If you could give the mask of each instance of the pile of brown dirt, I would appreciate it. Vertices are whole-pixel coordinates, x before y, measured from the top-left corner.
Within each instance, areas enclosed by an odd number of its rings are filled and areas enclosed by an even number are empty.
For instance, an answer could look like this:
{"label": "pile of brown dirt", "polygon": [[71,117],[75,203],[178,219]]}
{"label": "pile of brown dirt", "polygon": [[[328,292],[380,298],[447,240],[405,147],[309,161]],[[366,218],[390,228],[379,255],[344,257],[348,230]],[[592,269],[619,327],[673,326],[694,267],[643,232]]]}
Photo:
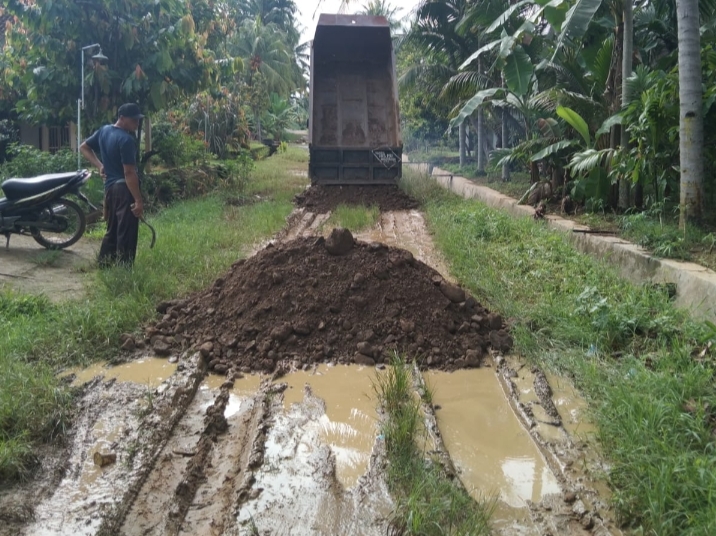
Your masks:
{"label": "pile of brown dirt", "polygon": [[417,201],[404,192],[398,186],[386,185],[365,186],[315,185],[295,196],[294,202],[297,207],[303,207],[313,213],[324,213],[335,210],[339,204],[355,205],[378,206],[381,212],[416,209],[420,205]]}
{"label": "pile of brown dirt", "polygon": [[209,288],[181,301],[165,302],[158,307],[164,318],[147,330],[147,337],[158,349],[167,350],[167,345],[198,348],[214,372],[225,373],[231,370],[268,372],[318,362],[358,363],[370,366],[385,361],[396,350],[415,358],[421,366],[448,370],[477,366],[490,347],[506,353],[513,344],[499,315],[490,313],[460,288],[447,282],[432,268],[414,259],[411,253],[376,243],[356,242],[347,230],[335,229],[329,238],[306,238],[268,247],[249,259],[236,262],[229,271]]}

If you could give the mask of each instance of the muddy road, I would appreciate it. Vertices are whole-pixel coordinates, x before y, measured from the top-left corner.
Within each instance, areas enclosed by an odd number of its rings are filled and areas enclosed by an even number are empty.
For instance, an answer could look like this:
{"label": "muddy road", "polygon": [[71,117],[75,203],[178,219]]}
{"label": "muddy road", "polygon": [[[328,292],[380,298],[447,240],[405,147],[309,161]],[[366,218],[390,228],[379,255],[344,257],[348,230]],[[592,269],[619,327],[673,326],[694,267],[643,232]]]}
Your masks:
{"label": "muddy road", "polygon": [[[170,355],[159,358],[148,352],[135,354],[128,364],[109,369],[99,366],[67,376],[80,389],[73,428],[63,449],[45,453],[39,479],[0,494],[0,535],[159,535],[318,534],[383,535],[388,532],[394,505],[385,481],[386,464],[373,381],[387,366],[368,362],[344,364],[337,358],[318,362],[302,360],[300,346],[290,352],[275,351],[291,366],[269,367],[261,374],[231,366],[230,341],[221,357],[229,364],[222,375],[209,373],[210,363],[222,364],[212,352],[220,344],[219,338],[199,352],[175,342]],[[428,384],[434,393],[432,405],[423,404],[427,453],[441,457],[474,498],[495,497],[494,533],[499,535],[618,534],[608,504],[608,491],[599,478],[603,470],[584,415],[585,405],[566,380],[546,375],[493,348],[481,358],[480,367],[453,371],[461,358],[448,357],[441,370],[415,371],[416,394]],[[449,279],[445,263],[434,248],[420,211],[412,210],[383,212],[378,226],[355,235],[360,240],[402,248]],[[325,226],[329,213],[315,214],[303,208],[295,210],[273,246],[329,233]]]}

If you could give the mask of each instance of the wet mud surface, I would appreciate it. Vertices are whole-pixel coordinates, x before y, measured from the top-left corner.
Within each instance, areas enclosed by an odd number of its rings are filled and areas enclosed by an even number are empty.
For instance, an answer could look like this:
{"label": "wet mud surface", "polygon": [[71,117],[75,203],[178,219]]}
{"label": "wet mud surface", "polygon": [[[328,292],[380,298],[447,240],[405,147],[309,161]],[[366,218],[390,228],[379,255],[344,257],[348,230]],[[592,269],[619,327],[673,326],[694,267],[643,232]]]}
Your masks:
{"label": "wet mud surface", "polygon": [[[78,392],[75,418],[64,445],[47,451],[36,481],[0,492],[0,535],[92,535],[387,534],[394,505],[385,482],[386,465],[372,383],[393,349],[418,356],[421,370],[414,371],[416,397],[428,385],[435,391],[432,402],[423,404],[426,457],[436,460],[477,499],[492,495],[498,500],[492,533],[503,536],[618,534],[608,504],[609,491],[599,478],[605,469],[594,446],[585,406],[569,383],[506,355],[509,338],[503,321],[451,284],[418,211],[382,213],[379,225],[349,240],[333,237],[323,226],[329,215],[295,210],[286,228],[269,247],[235,266],[211,287],[184,300],[160,304],[161,318],[142,334],[151,347],[128,364],[108,369],[99,366],[74,374]],[[102,467],[94,463],[96,453],[117,458]],[[344,248],[342,255],[331,254],[327,248]]]}
{"label": "wet mud surface", "polygon": [[398,187],[389,185],[375,186],[350,186],[314,185],[295,197],[294,202],[297,207],[304,208],[308,211],[318,214],[330,212],[336,209],[340,204],[354,205],[377,206],[383,212],[417,209],[419,205],[418,201],[408,195]]}

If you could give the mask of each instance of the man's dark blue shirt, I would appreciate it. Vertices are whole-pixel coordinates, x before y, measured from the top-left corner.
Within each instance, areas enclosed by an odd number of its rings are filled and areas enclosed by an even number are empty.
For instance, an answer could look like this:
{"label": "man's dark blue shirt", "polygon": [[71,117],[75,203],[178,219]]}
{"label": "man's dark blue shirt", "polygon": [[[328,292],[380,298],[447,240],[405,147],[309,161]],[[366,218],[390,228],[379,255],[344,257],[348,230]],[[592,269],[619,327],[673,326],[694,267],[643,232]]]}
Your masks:
{"label": "man's dark blue shirt", "polygon": [[136,144],[134,136],[128,132],[113,125],[106,125],[99,129],[86,140],[87,145],[99,156],[104,168],[106,178],[104,187],[106,191],[112,184],[125,179],[123,165],[136,165]]}

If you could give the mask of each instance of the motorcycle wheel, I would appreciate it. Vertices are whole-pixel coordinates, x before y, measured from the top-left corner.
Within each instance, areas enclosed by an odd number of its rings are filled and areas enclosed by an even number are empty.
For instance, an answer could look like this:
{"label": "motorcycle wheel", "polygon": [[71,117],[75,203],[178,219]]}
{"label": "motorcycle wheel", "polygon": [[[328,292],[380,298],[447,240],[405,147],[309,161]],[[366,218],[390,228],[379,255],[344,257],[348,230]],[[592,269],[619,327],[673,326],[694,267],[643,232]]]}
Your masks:
{"label": "motorcycle wheel", "polygon": [[84,232],[86,227],[86,222],[84,213],[78,204],[67,199],[60,199],[50,207],[46,208],[43,215],[46,221],[55,224],[64,230],[53,231],[32,227],[31,232],[34,239],[37,243],[50,250],[55,250],[67,248],[75,243],[80,239]]}

